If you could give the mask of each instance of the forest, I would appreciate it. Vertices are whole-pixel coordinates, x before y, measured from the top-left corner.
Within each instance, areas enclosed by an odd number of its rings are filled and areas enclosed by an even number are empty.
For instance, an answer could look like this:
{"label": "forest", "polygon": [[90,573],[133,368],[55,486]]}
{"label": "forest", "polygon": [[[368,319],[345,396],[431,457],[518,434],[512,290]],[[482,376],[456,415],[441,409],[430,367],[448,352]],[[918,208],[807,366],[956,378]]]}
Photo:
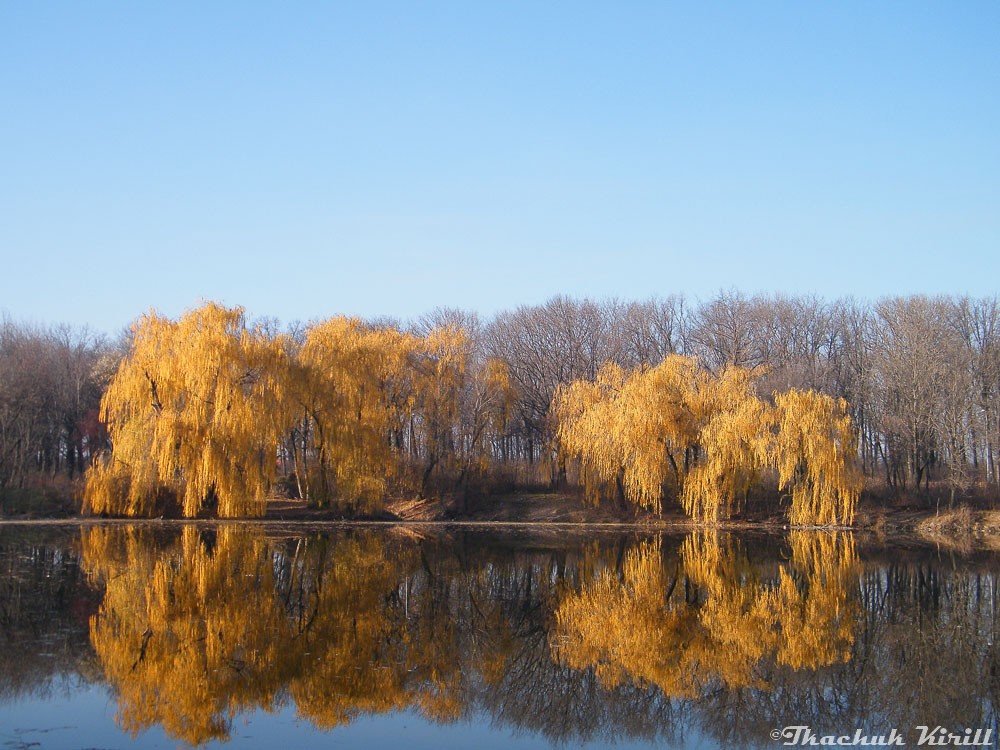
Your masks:
{"label": "forest", "polygon": [[86,511],[111,515],[260,516],[268,498],[281,494],[355,514],[378,513],[386,497],[488,498],[492,493],[552,489],[656,512],[673,505],[709,521],[737,515],[749,497],[784,499],[792,523],[851,523],[859,492],[876,504],[902,498],[929,505],[965,498],[995,499],[1000,488],[1000,304],[996,298],[906,296],[870,301],[725,292],[700,303],[677,296],[639,301],[554,299],[481,318],[472,312],[442,308],[410,322],[337,318],[285,325],[210,303],[173,321],[150,312],[114,341],[82,328],[37,326],[3,318],[0,333],[0,510],[31,503],[46,492],[81,498]]}

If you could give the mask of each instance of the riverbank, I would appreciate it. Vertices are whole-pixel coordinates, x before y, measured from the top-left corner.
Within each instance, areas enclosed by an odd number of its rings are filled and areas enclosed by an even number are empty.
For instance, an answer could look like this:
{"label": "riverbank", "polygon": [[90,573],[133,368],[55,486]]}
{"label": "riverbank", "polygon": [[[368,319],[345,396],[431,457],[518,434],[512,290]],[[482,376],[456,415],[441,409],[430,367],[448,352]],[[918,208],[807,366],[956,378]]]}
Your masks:
{"label": "riverbank", "polygon": [[[381,513],[366,517],[347,516],[337,510],[310,508],[301,500],[275,499],[269,501],[265,517],[254,521],[268,523],[365,523],[408,526],[431,525],[591,528],[617,528],[647,531],[687,531],[707,526],[691,519],[679,508],[669,508],[659,515],[637,508],[608,503],[593,506],[574,494],[554,492],[534,492],[489,496],[460,503],[438,500],[390,499]],[[910,541],[963,551],[974,549],[1000,550],[1000,510],[961,506],[948,510],[909,505],[888,505],[880,498],[862,499],[852,531],[867,533],[875,543],[897,543]],[[79,515],[74,501],[47,495],[44,502],[28,502],[27,496],[3,504],[0,522],[27,523],[94,522],[99,519]],[[736,518],[709,526],[722,531],[786,532],[792,528],[774,502],[753,502]]]}

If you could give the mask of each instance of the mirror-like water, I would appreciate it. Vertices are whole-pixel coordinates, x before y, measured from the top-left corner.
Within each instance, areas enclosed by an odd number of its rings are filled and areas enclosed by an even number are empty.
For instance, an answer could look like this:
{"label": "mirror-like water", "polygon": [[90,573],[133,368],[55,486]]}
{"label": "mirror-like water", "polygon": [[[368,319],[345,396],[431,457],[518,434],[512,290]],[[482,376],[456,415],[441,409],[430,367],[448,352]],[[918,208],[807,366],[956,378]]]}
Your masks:
{"label": "mirror-like water", "polygon": [[939,726],[967,742],[995,740],[1000,692],[1000,653],[997,648],[997,558],[989,554],[957,556],[921,548],[877,550],[843,533],[795,532],[782,538],[698,532],[685,536],[491,532],[462,529],[341,528],[318,531],[304,527],[99,525],[82,527],[0,526],[0,747],[168,747],[225,742],[238,746],[383,746],[404,741],[408,748],[597,746],[780,747],[784,741],[809,739],[803,730],[772,740],[772,733],[800,725],[815,735],[899,735],[911,746]]}

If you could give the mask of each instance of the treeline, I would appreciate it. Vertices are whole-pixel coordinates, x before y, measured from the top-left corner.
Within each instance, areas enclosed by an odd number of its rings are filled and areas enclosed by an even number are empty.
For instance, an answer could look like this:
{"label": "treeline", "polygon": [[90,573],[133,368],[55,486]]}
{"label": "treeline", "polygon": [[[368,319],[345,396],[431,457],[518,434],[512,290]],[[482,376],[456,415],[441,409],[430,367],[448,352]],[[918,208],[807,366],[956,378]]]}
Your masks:
{"label": "treeline", "polygon": [[934,481],[960,492],[977,487],[994,496],[1000,488],[1000,306],[996,298],[910,296],[887,298],[873,303],[848,299],[829,302],[817,297],[746,296],[738,292],[726,292],[705,303],[692,305],[681,296],[643,302],[593,302],[556,298],[543,305],[502,313],[482,329],[484,351],[506,363],[519,397],[515,405],[516,445],[527,462],[546,457],[554,430],[548,407],[558,385],[578,379],[594,380],[602,364],[609,361],[629,370],[654,365],[673,352],[693,357],[715,374],[730,366],[765,369],[756,390],[763,397],[790,389],[813,390],[848,401],[864,473],[896,491],[930,490]]}
{"label": "treeline", "polygon": [[[755,371],[755,394],[769,402],[775,392],[814,391],[847,401],[861,467],[869,488],[930,498],[975,493],[995,497],[1000,486],[1000,304],[996,298],[908,296],[866,301],[742,294],[732,290],[700,304],[679,296],[636,302],[575,300],[563,297],[501,313],[484,322],[471,312],[440,309],[412,323],[335,320],[309,326],[250,325],[241,318],[227,336],[246,343],[244,370],[234,373],[231,387],[249,395],[263,371],[253,356],[273,356],[293,364],[287,386],[274,391],[290,421],[274,425],[278,462],[274,474],[244,466],[240,481],[285,482],[289,491],[320,503],[345,501],[370,510],[369,498],[390,493],[467,496],[495,489],[556,486],[576,478],[560,452],[552,404],[558,388],[579,380],[592,382],[609,361],[626,372],[650,370],[672,353],[695,359],[705,372],[718,375],[733,365]],[[97,418],[97,405],[125,350],[83,331],[20,325],[5,319],[0,334],[0,487],[20,486],[39,477],[75,477],[108,444]],[[351,413],[377,428],[346,437],[346,414]],[[198,485],[205,498],[218,503],[218,489],[212,481]],[[257,467],[267,464],[264,440],[252,446]],[[148,391],[144,403],[156,412],[150,381],[134,381]],[[313,403],[316,386],[341,381]],[[216,446],[217,458],[237,446],[223,441]],[[206,467],[213,460],[208,452],[197,459]]]}
{"label": "treeline", "polygon": [[0,321],[0,492],[37,483],[81,476],[97,453],[107,446],[106,434],[98,418],[99,403],[107,383],[117,367],[119,356],[104,338],[85,329],[77,330],[64,326],[46,327],[20,323],[5,317]]}

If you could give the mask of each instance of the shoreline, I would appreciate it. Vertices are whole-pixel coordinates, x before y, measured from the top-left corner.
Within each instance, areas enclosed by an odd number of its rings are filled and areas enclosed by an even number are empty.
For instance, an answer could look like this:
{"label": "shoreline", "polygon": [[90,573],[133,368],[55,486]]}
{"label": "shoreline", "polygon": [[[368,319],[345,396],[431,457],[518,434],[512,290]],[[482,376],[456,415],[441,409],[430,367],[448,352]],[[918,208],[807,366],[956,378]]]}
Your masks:
{"label": "shoreline", "polygon": [[919,543],[961,551],[977,549],[1000,552],[1000,510],[971,508],[965,505],[945,510],[914,504],[887,505],[882,498],[862,499],[852,526],[794,525],[783,515],[780,501],[752,499],[738,517],[720,522],[701,522],[691,519],[678,507],[670,507],[660,514],[610,503],[591,506],[575,495],[558,492],[517,492],[472,498],[463,503],[395,497],[387,500],[382,512],[373,516],[347,516],[342,510],[310,508],[303,501],[278,498],[269,499],[263,518],[147,518],[103,517],[72,513],[64,502],[60,513],[45,514],[45,510],[0,515],[0,528],[12,526],[56,526],[151,525],[164,527],[238,525],[307,529],[338,528],[395,528],[415,530],[475,529],[518,532],[623,533],[689,533],[696,530],[743,534],[785,535],[792,531],[853,533],[876,545]]}
{"label": "shoreline", "polygon": [[111,518],[77,515],[58,518],[0,517],[0,529],[18,527],[60,527],[143,526],[164,528],[242,526],[266,529],[311,530],[363,528],[439,532],[461,529],[506,532],[568,533],[666,534],[685,534],[697,530],[741,534],[785,535],[793,531],[816,533],[848,533],[863,540],[866,546],[887,547],[906,545],[933,546],[943,551],[966,552],[1000,552],[1000,511],[975,511],[963,509],[941,512],[908,509],[861,513],[853,526],[797,526],[775,518],[739,519],[716,523],[697,522],[679,515],[625,519],[598,518],[584,519],[537,518],[533,519],[428,518],[345,518],[328,511],[308,509],[304,512],[271,513],[261,518]]}

